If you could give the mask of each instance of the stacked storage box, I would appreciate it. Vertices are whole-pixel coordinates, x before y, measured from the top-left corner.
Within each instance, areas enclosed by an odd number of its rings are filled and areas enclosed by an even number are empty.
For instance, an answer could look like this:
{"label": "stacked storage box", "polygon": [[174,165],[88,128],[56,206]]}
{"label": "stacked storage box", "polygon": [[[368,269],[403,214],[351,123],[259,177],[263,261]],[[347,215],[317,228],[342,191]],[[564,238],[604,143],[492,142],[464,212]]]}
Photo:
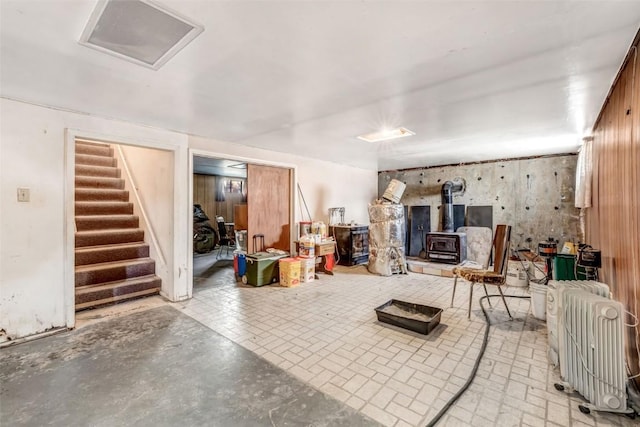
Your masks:
{"label": "stacked storage box", "polygon": [[315,276],[315,269],[316,257],[322,255],[315,252],[318,247],[321,251],[323,246],[318,246],[311,235],[302,236],[299,242],[299,255],[297,258],[300,262],[301,266],[300,279],[301,282],[309,282],[313,280]]}
{"label": "stacked storage box", "polygon": [[300,259],[292,258],[283,258],[279,260],[279,277],[280,285],[286,287],[290,287],[298,285],[300,282],[301,264]]}
{"label": "stacked storage box", "polygon": [[297,257],[300,261],[301,268],[300,275],[300,282],[310,282],[314,280],[315,274],[315,258],[307,258]]}

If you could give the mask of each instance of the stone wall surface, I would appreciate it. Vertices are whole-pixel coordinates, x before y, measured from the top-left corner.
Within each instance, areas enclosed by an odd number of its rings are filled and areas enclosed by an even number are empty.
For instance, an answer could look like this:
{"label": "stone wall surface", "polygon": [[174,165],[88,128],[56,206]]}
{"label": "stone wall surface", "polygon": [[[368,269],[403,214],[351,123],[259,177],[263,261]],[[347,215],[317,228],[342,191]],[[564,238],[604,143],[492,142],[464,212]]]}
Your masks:
{"label": "stone wall surface", "polygon": [[511,248],[529,248],[537,252],[538,242],[552,237],[560,242],[559,249],[566,240],[576,242],[582,239],[579,227],[579,209],[574,207],[574,190],[577,155],[568,155],[522,159],[394,171],[383,171],[378,173],[378,193],[380,198],[392,179],[398,179],[407,185],[400,202],[407,206],[431,205],[431,231],[441,231],[441,188],[445,181],[463,178],[465,185],[464,191],[454,194],[453,203],[469,206],[492,206],[493,224],[507,224],[512,226]]}

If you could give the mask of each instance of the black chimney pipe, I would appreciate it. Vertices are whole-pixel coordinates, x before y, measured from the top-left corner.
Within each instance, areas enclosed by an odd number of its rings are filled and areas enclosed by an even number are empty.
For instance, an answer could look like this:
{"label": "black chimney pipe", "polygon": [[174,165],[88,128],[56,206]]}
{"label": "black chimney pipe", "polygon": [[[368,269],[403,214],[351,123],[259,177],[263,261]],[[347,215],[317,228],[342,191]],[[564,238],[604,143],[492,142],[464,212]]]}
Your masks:
{"label": "black chimney pipe", "polygon": [[441,190],[442,204],[443,209],[442,224],[442,232],[454,232],[453,205],[453,192],[461,191],[463,187],[461,183],[455,183],[451,181],[446,181],[442,186]]}

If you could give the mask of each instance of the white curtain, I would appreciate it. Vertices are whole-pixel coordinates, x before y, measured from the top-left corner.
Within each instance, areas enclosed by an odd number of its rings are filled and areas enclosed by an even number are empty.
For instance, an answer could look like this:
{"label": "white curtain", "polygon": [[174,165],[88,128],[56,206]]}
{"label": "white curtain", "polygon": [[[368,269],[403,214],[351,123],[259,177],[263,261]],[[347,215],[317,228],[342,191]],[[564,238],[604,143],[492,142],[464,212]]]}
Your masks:
{"label": "white curtain", "polygon": [[590,138],[584,140],[584,143],[579,152],[576,171],[575,206],[578,208],[584,208],[591,207],[592,179],[593,168],[592,155],[592,146],[593,140]]}
{"label": "white curtain", "polygon": [[225,200],[225,192],[226,180],[219,176],[217,176],[216,179],[216,184],[215,201],[218,202],[224,202]]}

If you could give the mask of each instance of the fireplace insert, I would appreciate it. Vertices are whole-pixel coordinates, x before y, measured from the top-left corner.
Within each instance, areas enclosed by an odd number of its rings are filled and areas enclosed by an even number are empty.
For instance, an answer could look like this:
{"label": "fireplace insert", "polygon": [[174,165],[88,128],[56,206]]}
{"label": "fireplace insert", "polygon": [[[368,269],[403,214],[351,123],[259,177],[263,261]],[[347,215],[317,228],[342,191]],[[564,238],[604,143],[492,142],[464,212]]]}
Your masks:
{"label": "fireplace insert", "polygon": [[426,234],[426,243],[427,259],[433,262],[453,264],[458,264],[466,260],[467,256],[467,250],[466,233],[431,232]]}

